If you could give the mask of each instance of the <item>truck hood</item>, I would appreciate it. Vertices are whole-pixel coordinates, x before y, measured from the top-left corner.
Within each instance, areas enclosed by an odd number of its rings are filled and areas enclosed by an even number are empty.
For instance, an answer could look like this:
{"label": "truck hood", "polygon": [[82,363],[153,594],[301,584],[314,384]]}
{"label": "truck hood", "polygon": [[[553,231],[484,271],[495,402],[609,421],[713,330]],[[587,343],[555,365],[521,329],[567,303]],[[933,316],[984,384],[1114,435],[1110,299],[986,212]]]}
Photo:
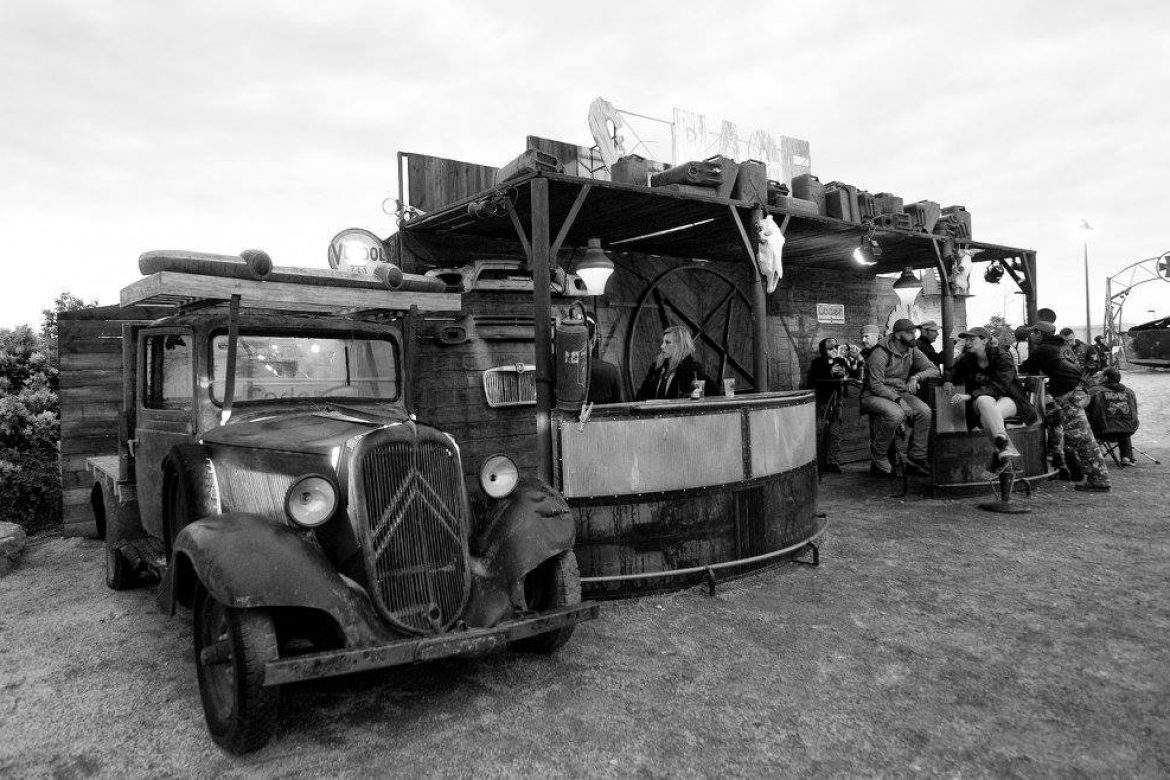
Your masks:
{"label": "truck hood", "polygon": [[204,443],[232,446],[320,454],[326,454],[349,439],[382,427],[409,421],[409,417],[401,410],[380,410],[376,412],[345,407],[331,409],[263,414],[208,431],[203,437]]}

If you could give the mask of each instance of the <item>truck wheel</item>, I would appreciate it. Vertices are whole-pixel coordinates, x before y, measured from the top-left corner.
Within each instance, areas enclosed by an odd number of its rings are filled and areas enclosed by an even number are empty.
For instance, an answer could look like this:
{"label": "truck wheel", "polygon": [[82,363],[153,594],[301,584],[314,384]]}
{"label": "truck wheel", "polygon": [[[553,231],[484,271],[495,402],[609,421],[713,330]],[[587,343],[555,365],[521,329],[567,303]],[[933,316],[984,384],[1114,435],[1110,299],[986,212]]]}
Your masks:
{"label": "truck wheel", "polygon": [[271,615],[264,610],[230,608],[223,605],[201,587],[194,608],[194,652],[202,703],[208,728],[214,741],[227,751],[236,754],[252,752],[266,745],[272,734],[278,707],[278,692],[276,688],[262,686],[265,663],[278,657],[276,634]]}
{"label": "truck wheel", "polygon": [[[574,553],[570,549],[544,562],[525,577],[524,588],[527,605],[530,610],[541,612],[560,607],[575,605],[581,603],[581,590],[579,570]],[[576,625],[569,625],[559,629],[512,642],[512,648],[521,651],[548,654],[554,652],[567,643],[574,631]]]}
{"label": "truck wheel", "polygon": [[203,447],[193,444],[183,444],[174,446],[167,456],[164,467],[163,500],[163,509],[168,558],[174,538],[183,527],[196,520],[219,513],[219,501],[214,470]]}

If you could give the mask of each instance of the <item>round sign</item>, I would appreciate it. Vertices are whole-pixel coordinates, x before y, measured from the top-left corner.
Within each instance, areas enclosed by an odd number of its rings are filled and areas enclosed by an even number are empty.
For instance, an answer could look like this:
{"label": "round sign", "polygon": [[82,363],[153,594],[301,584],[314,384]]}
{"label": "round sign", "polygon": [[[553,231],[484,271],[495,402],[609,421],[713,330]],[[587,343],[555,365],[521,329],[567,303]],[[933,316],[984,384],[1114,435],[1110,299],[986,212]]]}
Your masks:
{"label": "round sign", "polygon": [[328,250],[328,261],[331,268],[354,273],[372,275],[374,265],[388,262],[383,242],[371,232],[360,228],[350,228],[340,232],[331,240]]}

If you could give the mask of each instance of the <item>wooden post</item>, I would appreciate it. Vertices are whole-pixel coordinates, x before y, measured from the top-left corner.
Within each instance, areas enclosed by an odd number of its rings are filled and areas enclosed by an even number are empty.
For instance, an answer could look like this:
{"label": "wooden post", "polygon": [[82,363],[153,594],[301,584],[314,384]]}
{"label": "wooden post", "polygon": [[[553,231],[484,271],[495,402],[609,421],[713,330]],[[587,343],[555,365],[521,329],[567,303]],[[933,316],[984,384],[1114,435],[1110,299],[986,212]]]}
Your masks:
{"label": "wooden post", "polygon": [[1022,259],[1025,278],[1029,281],[1028,288],[1025,292],[1028,324],[1036,322],[1038,318],[1037,287],[1037,280],[1036,257],[1035,252],[1028,251],[1024,253]]}
{"label": "wooden post", "polygon": [[551,313],[549,218],[548,205],[548,180],[538,176],[531,181],[531,204],[530,239],[533,286],[534,340],[536,375],[536,417],[538,476],[548,484],[553,484],[552,441],[551,418],[554,368],[550,333]]}
{"label": "wooden post", "polygon": [[[941,307],[942,311],[941,335],[943,340],[943,379],[949,378],[949,373],[953,365],[954,351],[951,341],[951,335],[954,329],[953,300],[953,290],[951,276],[952,265],[944,259],[944,253],[940,251],[938,241],[934,240],[932,244],[935,252],[942,293]],[[945,245],[948,250],[945,257],[953,259],[955,250],[952,240],[948,238]]]}

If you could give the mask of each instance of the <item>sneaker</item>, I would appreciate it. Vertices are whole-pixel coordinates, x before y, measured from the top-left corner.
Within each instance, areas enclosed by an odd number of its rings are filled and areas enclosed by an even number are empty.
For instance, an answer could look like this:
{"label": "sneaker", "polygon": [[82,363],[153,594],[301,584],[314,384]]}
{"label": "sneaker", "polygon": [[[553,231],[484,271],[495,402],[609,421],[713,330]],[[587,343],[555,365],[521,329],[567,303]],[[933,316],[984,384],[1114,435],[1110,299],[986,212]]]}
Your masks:
{"label": "sneaker", "polygon": [[1126,466],[1137,466],[1137,461],[1133,458],[1122,458],[1121,463]]}
{"label": "sneaker", "polygon": [[997,451],[1002,458],[1016,458],[1021,456],[1021,453],[1016,449],[1007,436],[998,436],[994,438]]}
{"label": "sneaker", "polygon": [[1078,491],[1089,492],[1110,492],[1111,488],[1110,484],[1104,483],[1091,483],[1086,481],[1086,482],[1074,484],[1074,489]]}
{"label": "sneaker", "polygon": [[872,476],[887,479],[893,479],[896,475],[892,468],[888,471],[884,469],[876,463],[871,462],[869,472],[870,476]]}

